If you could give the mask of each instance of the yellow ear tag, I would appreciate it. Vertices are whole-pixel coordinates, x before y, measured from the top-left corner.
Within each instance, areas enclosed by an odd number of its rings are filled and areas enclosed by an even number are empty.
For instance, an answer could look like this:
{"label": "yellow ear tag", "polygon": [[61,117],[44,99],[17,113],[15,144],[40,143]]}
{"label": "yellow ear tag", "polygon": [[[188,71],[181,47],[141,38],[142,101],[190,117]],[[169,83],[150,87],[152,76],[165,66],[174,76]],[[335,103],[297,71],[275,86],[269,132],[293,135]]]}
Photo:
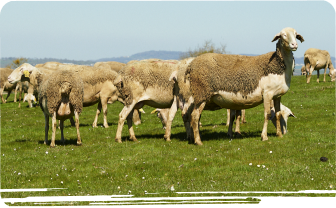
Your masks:
{"label": "yellow ear tag", "polygon": [[23,71],[23,72],[26,78],[27,77],[28,78],[30,73],[28,72],[30,71],[27,70]]}

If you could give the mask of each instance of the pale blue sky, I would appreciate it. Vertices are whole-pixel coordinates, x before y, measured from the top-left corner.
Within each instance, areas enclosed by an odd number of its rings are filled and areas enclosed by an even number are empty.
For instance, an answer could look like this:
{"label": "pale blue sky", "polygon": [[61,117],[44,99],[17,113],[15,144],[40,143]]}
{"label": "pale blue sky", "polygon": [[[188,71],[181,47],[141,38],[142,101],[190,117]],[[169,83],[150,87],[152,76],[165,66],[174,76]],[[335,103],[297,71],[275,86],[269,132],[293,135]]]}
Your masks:
{"label": "pale blue sky", "polygon": [[101,58],[128,56],[141,52],[152,50],[186,51],[203,44],[205,40],[211,40],[216,45],[225,44],[229,52],[233,54],[261,54],[275,50],[275,43],[271,42],[274,36],[285,27],[293,27],[304,37],[305,42],[299,44],[299,48],[293,55],[301,58],[307,49],[312,47],[327,50],[335,57],[335,11],[333,6],[325,1],[225,1],[203,2],[163,2],[159,1],[151,2],[93,2],[39,2],[10,2],[2,6],[0,20],[1,57],[50,58],[62,58],[78,60],[95,60]]}

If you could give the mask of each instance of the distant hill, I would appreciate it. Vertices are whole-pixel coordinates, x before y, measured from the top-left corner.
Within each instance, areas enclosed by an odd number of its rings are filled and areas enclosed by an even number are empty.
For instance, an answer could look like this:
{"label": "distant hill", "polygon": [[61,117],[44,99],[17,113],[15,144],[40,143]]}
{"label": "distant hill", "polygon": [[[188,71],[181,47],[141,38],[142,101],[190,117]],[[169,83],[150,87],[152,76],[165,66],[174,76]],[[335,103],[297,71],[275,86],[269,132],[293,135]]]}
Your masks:
{"label": "distant hill", "polygon": [[153,50],[149,51],[138,53],[135,54],[127,57],[122,57],[104,58],[96,60],[96,62],[115,61],[119,62],[126,63],[132,60],[140,60],[154,58],[166,60],[175,59],[173,60],[178,60],[183,52],[177,51],[156,51]]}

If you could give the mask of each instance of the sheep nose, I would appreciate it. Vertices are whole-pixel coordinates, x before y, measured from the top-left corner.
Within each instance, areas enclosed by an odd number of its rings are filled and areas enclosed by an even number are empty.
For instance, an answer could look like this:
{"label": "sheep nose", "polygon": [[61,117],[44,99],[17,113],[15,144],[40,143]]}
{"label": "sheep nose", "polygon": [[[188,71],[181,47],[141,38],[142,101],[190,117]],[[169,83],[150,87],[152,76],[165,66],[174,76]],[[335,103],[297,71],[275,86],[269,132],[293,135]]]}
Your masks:
{"label": "sheep nose", "polygon": [[293,43],[291,43],[290,46],[295,49],[299,48],[298,47],[297,43],[295,42]]}

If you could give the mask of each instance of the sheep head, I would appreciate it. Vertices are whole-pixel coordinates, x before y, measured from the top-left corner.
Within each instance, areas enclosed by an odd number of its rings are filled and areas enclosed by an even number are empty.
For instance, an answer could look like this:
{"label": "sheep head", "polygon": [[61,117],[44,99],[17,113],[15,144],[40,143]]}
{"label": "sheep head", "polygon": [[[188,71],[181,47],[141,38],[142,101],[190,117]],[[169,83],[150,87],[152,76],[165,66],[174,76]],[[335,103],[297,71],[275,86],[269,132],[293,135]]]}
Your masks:
{"label": "sheep head", "polygon": [[62,98],[62,100],[57,112],[58,116],[66,116],[71,114],[72,112],[69,100],[69,98],[72,87],[71,83],[67,82],[63,82],[60,87],[59,92],[61,94]]}
{"label": "sheep head", "polygon": [[13,71],[9,76],[8,79],[9,83],[13,84],[19,82],[19,81],[23,82],[25,81],[29,81],[29,78],[31,74],[35,68],[31,65],[27,63],[25,63],[15,69]]}
{"label": "sheep head", "polygon": [[302,42],[304,41],[303,37],[299,34],[297,33],[295,29],[287,27],[287,28],[282,29],[280,33],[276,34],[272,41],[273,42],[279,39],[279,40],[281,44],[284,49],[292,51],[296,51],[298,47],[298,45],[296,39],[300,40]]}

